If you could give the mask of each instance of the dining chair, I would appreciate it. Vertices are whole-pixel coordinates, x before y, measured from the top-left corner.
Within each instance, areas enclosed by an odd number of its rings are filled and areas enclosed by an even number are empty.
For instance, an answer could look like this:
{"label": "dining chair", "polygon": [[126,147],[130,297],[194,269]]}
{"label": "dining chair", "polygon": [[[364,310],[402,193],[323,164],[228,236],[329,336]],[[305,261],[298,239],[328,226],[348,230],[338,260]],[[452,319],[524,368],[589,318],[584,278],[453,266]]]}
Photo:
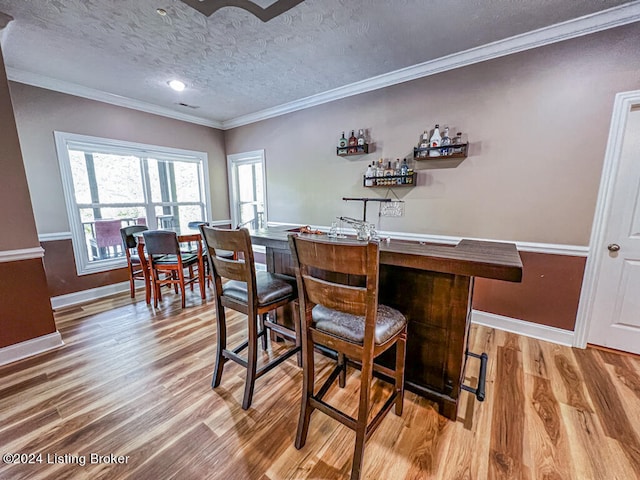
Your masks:
{"label": "dining chair", "polygon": [[[300,351],[299,334],[299,323],[295,321],[293,330],[271,320],[268,313],[297,299],[296,281],[293,277],[262,271],[256,271],[250,235],[247,229],[231,230],[204,226],[200,227],[207,252],[215,290],[217,327],[217,348],[215,366],[212,382],[212,388],[220,386],[224,365],[230,359],[246,368],[246,377],[242,408],[246,410],[252,403],[255,381],[296,353]],[[230,308],[248,316],[247,340],[232,349],[227,349],[227,330],[225,308]],[[292,346],[278,356],[264,363],[258,369],[258,338],[261,338],[263,351],[268,349],[268,331],[272,331],[293,342]],[[246,358],[239,355],[244,349],[248,349]],[[235,255],[229,256],[230,251]]]}
{"label": "dining chair", "polygon": [[[185,308],[186,300],[185,296],[187,284],[191,285],[192,290],[195,282],[199,283],[202,299],[206,299],[206,293],[204,287],[204,275],[199,270],[199,258],[197,254],[181,252],[177,235],[174,231],[160,230],[148,230],[143,232],[145,247],[147,251],[151,279],[154,295],[154,307],[158,306],[158,301],[162,299],[161,286],[166,285],[180,286],[182,298],[182,308]],[[189,279],[185,277],[184,269],[189,269],[190,274]],[[163,279],[161,276],[162,272],[168,274]]]}
{"label": "dining chair", "polygon": [[[292,234],[289,240],[298,285],[301,332],[303,375],[302,401],[295,443],[297,450],[305,446],[311,414],[317,409],[355,431],[356,439],[351,474],[351,480],[359,479],[363,465],[365,443],[375,431],[388,411],[395,405],[395,415],[402,415],[404,391],[404,376],[407,320],[399,310],[378,303],[379,244],[375,242],[311,238]],[[359,401],[356,417],[352,417],[324,400],[325,395],[337,377],[340,387],[344,387],[347,363],[349,359],[361,366]],[[317,344],[337,352],[337,364],[324,383],[315,394],[314,348]],[[394,380],[394,389],[376,415],[368,422],[372,404],[370,396],[374,369]],[[395,370],[374,364],[374,359],[395,345]],[[339,283],[346,279],[358,285]]]}
{"label": "dining chair", "polygon": [[143,280],[145,284],[146,303],[150,303],[150,296],[151,294],[149,282],[147,281],[148,275],[145,275],[143,264],[137,252],[137,241],[134,234],[148,230],[147,225],[132,225],[125,227],[121,227],[120,232],[127,262],[129,277],[131,298],[135,298],[135,280]]}

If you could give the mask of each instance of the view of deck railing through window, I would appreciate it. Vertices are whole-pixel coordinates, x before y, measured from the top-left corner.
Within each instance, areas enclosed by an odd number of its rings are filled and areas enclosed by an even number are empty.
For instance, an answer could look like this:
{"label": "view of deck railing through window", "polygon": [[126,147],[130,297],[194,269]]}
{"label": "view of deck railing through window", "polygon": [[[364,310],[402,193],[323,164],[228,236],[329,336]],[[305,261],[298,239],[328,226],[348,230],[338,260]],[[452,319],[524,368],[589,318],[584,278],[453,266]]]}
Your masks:
{"label": "view of deck railing through window", "polygon": [[81,136],[56,132],[56,139],[65,188],[65,194],[74,243],[74,253],[79,273],[90,273],[119,266],[125,260],[119,228],[133,224],[143,224],[151,228],[187,228],[188,222],[203,221],[208,218],[206,177],[206,154]]}

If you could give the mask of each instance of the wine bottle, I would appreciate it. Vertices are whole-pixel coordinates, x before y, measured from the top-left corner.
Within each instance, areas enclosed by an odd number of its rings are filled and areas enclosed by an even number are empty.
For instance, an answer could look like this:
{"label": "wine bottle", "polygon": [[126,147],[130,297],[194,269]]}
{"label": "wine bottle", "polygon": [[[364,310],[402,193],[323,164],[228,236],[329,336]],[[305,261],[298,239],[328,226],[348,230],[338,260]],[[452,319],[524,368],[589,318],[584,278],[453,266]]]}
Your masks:
{"label": "wine bottle", "polygon": [[[450,146],[452,142],[450,137],[449,136],[449,127],[445,127],[443,135],[441,141],[440,145],[443,147],[446,147]],[[451,154],[453,149],[449,148],[442,148],[441,150],[441,154],[445,156]]]}
{"label": "wine bottle", "polygon": [[[390,162],[389,160],[386,168],[384,172],[385,177],[392,177],[394,174],[394,170],[391,164],[391,160]],[[394,182],[392,178],[385,178],[385,185],[390,185]]]}
{"label": "wine bottle", "polygon": [[400,168],[400,173],[402,176],[401,181],[402,179],[402,184],[404,184],[408,183],[407,174],[408,176],[408,165],[407,163],[406,158],[404,158],[402,164]]}
{"label": "wine bottle", "polygon": [[367,187],[373,186],[373,176],[374,178],[373,170],[371,165],[368,165],[368,167],[365,174],[365,186],[369,186]]}
{"label": "wine bottle", "polygon": [[343,130],[342,135],[343,136],[339,139],[338,146],[341,148],[347,147],[347,140],[345,136],[345,132]]}
{"label": "wine bottle", "polygon": [[436,124],[434,129],[434,133],[432,135],[430,139],[430,147],[435,148],[429,151],[429,156],[436,157],[441,155],[439,149],[433,147],[440,147],[441,143],[441,136],[439,130],[439,126],[440,125]]}
{"label": "wine bottle", "polygon": [[395,178],[393,183],[398,184],[402,184],[401,169],[401,163],[399,158],[397,158],[395,163],[394,174]]}
{"label": "wine bottle", "polygon": [[453,153],[462,153],[462,132],[457,132],[456,135],[453,140],[454,147],[452,149]]}
{"label": "wine bottle", "polygon": [[[384,171],[383,162],[382,158],[380,158],[376,167],[376,177],[383,177],[384,175]],[[377,185],[381,185],[382,183],[382,179],[381,181],[380,178],[377,181]]]}
{"label": "wine bottle", "polygon": [[[421,140],[419,144],[419,148],[422,149],[426,149],[430,146],[428,132],[425,130],[421,137]],[[421,150],[419,153],[419,157],[426,157],[429,151],[425,150]]]}
{"label": "wine bottle", "polygon": [[348,140],[348,147],[349,145],[348,154],[352,154],[357,152],[357,137],[356,139],[354,130],[352,130],[351,135]]}

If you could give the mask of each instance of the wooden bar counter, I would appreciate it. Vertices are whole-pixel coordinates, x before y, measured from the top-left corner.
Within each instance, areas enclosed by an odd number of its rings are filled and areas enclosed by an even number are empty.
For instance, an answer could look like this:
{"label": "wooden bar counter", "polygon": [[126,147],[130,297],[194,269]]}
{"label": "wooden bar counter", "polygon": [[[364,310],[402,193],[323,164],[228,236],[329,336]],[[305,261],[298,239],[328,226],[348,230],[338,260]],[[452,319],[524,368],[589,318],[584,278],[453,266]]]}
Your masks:
{"label": "wooden bar counter", "polygon": [[[380,285],[379,302],[400,310],[408,318],[408,332],[405,383],[407,388],[437,403],[443,416],[453,420],[457,418],[458,401],[465,370],[467,342],[470,323],[474,276],[520,283],[522,276],[522,263],[515,244],[468,240],[462,240],[455,246],[430,244],[393,239],[380,241]],[[266,262],[268,271],[294,275],[293,264],[286,237],[294,230],[283,227],[271,227],[267,230],[252,232],[252,243],[266,247]],[[292,311],[280,311],[278,321],[291,322]],[[381,357],[381,363],[393,364],[394,352],[386,352],[390,355]]]}

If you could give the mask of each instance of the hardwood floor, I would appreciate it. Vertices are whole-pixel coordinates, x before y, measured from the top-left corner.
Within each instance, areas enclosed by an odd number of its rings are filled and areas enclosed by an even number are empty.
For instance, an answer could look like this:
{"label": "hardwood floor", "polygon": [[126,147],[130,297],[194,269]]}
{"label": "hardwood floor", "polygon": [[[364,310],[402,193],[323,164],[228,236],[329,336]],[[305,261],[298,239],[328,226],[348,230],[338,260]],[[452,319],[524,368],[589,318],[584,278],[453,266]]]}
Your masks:
{"label": "hardwood floor", "polygon": [[[2,454],[33,454],[34,464],[0,464],[0,479],[257,479],[347,479],[354,445],[354,433],[321,413],[313,414],[307,444],[300,452],[293,447],[299,408],[301,373],[293,357],[257,382],[253,404],[247,412],[241,409],[245,370],[230,361],[225,367],[221,386],[213,391],[210,386],[215,346],[214,305],[209,291],[207,303],[202,303],[197,290],[188,293],[186,309],[180,310],[180,296],[168,293],[155,311],[142,300],[134,303],[124,295],[56,313],[56,322],[66,344],[63,348],[0,368],[0,442]],[[454,423],[439,416],[430,402],[407,391],[402,418],[389,413],[366,446],[363,479],[640,479],[640,358],[596,349],[577,350],[474,325],[471,339],[473,352],[488,352],[487,400],[481,404],[464,391],[459,419]],[[327,399],[356,408],[358,372],[349,368],[347,389],[333,388]],[[245,331],[246,316],[229,311],[229,345],[240,343]],[[478,366],[470,362],[467,383],[475,381]],[[386,386],[380,383],[374,392],[378,400]],[[325,375],[330,361],[319,357]]]}

